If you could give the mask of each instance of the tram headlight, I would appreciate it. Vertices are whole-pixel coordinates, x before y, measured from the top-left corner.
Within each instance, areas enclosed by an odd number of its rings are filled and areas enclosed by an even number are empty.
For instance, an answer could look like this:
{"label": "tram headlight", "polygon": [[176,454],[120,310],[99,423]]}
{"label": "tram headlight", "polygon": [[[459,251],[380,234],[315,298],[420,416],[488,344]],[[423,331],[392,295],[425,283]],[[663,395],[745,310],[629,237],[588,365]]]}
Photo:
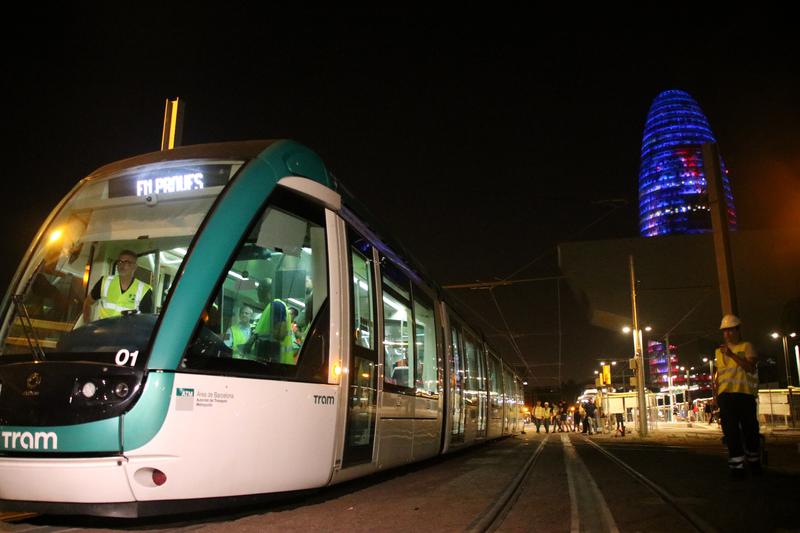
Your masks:
{"label": "tram headlight", "polygon": [[119,398],[125,398],[129,394],[130,390],[129,386],[124,382],[120,382],[115,386],[114,391],[115,395]]}
{"label": "tram headlight", "polygon": [[89,381],[82,386],[81,392],[85,398],[89,399],[93,398],[97,390],[96,386],[93,382]]}

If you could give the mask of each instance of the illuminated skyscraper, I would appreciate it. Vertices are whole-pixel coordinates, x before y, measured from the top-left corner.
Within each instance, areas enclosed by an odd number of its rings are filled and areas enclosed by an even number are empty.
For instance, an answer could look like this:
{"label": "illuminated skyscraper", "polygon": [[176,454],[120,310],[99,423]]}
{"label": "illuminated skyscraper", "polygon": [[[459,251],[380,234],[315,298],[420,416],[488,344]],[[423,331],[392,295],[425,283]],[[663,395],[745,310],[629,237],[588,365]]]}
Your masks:
{"label": "illuminated skyscraper", "polygon": [[[639,181],[640,233],[646,237],[671,234],[691,234],[711,231],[711,223],[701,144],[711,142],[716,142],[707,119],[699,106],[687,92],[676,90],[669,90],[661,93],[654,100],[648,113],[642,143]],[[730,229],[736,229],[736,214],[727,172],[722,160],[723,186],[727,203],[727,216]]]}

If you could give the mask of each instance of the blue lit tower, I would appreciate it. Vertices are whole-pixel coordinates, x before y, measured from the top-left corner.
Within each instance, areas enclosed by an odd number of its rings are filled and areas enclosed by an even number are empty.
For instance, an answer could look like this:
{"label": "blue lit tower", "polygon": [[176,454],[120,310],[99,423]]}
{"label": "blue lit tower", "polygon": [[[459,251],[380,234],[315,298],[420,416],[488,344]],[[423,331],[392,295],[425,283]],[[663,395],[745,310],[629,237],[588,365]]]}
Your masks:
{"label": "blue lit tower", "polygon": [[[707,119],[699,106],[688,93],[678,90],[669,90],[661,93],[655,98],[648,113],[642,143],[639,182],[640,232],[643,237],[672,234],[691,234],[711,231],[711,223],[701,145],[708,142],[716,142]],[[729,228],[736,229],[736,214],[727,171],[721,160]]]}

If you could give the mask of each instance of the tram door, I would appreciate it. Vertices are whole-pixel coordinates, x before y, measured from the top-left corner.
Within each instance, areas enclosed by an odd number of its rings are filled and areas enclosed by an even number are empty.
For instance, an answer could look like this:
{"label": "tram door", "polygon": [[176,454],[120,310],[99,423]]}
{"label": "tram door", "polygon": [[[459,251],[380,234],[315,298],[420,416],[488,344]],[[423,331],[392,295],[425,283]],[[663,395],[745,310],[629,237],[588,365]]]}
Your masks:
{"label": "tram door", "polygon": [[350,315],[352,327],[351,350],[351,362],[349,376],[347,422],[343,460],[343,467],[372,461],[376,419],[378,352],[376,329],[375,270],[375,262],[372,244],[356,233],[350,230],[349,234],[350,284]]}

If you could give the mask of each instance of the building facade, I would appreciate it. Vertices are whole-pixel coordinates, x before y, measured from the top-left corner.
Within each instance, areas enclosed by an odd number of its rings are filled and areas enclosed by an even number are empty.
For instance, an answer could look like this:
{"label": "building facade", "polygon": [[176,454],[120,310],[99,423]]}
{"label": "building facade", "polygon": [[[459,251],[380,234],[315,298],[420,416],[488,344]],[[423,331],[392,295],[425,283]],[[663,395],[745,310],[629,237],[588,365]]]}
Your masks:
{"label": "building facade", "polygon": [[[669,90],[661,93],[655,98],[648,113],[642,142],[639,181],[640,234],[645,237],[674,234],[691,234],[708,232],[712,230],[702,149],[704,143],[716,142],[707,119],[697,102],[686,92],[678,90]],[[723,176],[723,186],[727,204],[727,216],[730,229],[736,229],[736,213],[727,171],[720,160]]]}

